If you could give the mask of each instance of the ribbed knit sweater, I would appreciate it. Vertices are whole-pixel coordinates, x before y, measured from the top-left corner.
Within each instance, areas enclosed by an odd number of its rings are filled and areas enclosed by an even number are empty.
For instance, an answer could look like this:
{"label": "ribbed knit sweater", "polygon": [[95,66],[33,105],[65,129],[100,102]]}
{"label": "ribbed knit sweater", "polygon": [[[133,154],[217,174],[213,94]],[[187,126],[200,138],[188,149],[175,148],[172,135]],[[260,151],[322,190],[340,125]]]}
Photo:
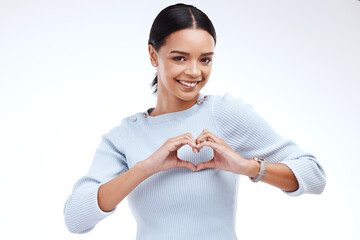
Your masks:
{"label": "ribbed knit sweater", "polygon": [[[186,110],[154,116],[149,115],[153,108],[124,118],[121,123],[102,136],[102,140],[95,153],[92,164],[86,176],[79,179],[76,183],[71,194],[65,204],[64,211],[65,223],[70,231],[76,233],[85,233],[91,230],[101,220],[114,213],[115,209],[110,212],[104,212],[98,207],[97,193],[100,186],[133,167],[137,162],[145,159],[157,150],[167,139],[189,132],[196,138],[205,128],[225,141],[229,146],[246,159],[254,157],[263,158],[268,162],[281,162],[290,168],[298,180],[299,188],[293,192],[283,192],[289,195],[296,196],[305,193],[321,193],[325,186],[325,172],[314,156],[302,150],[293,142],[282,138],[256,113],[250,105],[244,103],[241,99],[234,98],[229,94],[221,95],[208,95],[200,94],[198,102]],[[156,173],[139,184],[127,197],[129,205],[137,223],[137,240],[237,240],[235,226],[239,176],[234,173],[217,169],[206,169],[195,172],[185,168],[177,168]],[[213,158],[213,150],[209,147],[204,147],[199,153],[194,154],[189,146],[185,145],[178,152],[178,157],[196,164]]]}

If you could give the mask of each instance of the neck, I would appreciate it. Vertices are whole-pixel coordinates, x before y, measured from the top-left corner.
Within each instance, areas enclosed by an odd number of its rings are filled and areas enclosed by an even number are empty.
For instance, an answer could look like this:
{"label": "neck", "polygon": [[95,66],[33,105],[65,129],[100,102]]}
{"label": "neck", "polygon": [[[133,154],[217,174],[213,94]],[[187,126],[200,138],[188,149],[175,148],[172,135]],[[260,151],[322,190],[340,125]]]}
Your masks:
{"label": "neck", "polygon": [[172,95],[173,96],[164,96],[158,93],[157,99],[157,103],[155,109],[151,112],[150,116],[155,116],[167,113],[182,111],[192,107],[196,103],[200,93],[197,96],[190,100],[184,100]]}

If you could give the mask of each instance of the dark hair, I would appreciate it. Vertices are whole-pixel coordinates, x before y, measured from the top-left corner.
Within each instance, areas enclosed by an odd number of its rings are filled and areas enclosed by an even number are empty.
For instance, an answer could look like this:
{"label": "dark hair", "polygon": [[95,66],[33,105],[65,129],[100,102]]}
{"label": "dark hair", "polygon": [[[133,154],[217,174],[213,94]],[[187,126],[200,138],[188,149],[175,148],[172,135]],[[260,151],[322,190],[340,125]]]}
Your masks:
{"label": "dark hair", "polygon": [[[166,7],[160,12],[155,19],[152,25],[149,36],[148,44],[151,44],[157,52],[164,45],[166,38],[172,33],[184,29],[192,28],[197,29],[202,29],[208,32],[213,37],[216,45],[216,34],[215,29],[211,21],[206,14],[194,6],[180,3]],[[151,84],[151,87],[155,87],[154,94],[157,92],[157,86],[158,82],[156,76]]]}

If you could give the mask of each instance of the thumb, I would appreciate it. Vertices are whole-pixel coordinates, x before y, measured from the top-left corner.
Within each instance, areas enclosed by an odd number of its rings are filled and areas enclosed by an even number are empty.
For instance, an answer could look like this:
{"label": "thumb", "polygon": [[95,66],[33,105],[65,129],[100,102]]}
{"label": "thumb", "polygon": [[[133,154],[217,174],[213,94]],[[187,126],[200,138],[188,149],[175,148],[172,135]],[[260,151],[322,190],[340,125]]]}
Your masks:
{"label": "thumb", "polygon": [[182,160],[178,158],[176,159],[178,159],[176,164],[175,168],[187,168],[193,171],[196,171],[196,166],[191,162]]}
{"label": "thumb", "polygon": [[202,162],[198,164],[197,163],[196,170],[197,171],[198,171],[209,168],[216,168],[216,167],[215,163],[214,158],[213,159],[208,161]]}

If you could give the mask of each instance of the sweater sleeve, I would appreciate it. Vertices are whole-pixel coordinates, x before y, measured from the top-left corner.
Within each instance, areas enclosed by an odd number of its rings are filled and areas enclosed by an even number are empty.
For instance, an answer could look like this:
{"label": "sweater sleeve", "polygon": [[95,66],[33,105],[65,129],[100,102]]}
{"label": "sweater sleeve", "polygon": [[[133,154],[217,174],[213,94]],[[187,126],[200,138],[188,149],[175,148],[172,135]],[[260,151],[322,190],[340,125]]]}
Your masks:
{"label": "sweater sleeve", "polygon": [[223,96],[218,96],[214,99],[213,110],[214,116],[217,120],[218,126],[223,138],[234,150],[247,159],[254,157],[266,159],[269,162],[275,163],[280,162],[289,167],[294,174],[298,181],[299,187],[296,191],[290,192],[282,191],[291,196],[297,196],[306,193],[320,194],[324,189],[326,182],[325,173],[322,167],[317,161],[315,156],[302,150],[292,141],[284,139],[277,134],[262,117],[256,113],[250,105],[246,104],[240,99],[235,99],[228,93]]}
{"label": "sweater sleeve", "polygon": [[93,229],[97,223],[106,217],[114,213],[115,209],[109,212],[104,212],[99,208],[97,195],[99,187],[122,173],[128,170],[128,166],[126,160],[123,147],[120,146],[116,139],[122,142],[126,141],[125,130],[118,127],[113,129],[108,133],[103,135],[100,144],[97,149],[90,168],[87,174],[76,182],[73,189],[64,206],[64,215],[65,223],[69,231],[73,233],[86,233]]}

